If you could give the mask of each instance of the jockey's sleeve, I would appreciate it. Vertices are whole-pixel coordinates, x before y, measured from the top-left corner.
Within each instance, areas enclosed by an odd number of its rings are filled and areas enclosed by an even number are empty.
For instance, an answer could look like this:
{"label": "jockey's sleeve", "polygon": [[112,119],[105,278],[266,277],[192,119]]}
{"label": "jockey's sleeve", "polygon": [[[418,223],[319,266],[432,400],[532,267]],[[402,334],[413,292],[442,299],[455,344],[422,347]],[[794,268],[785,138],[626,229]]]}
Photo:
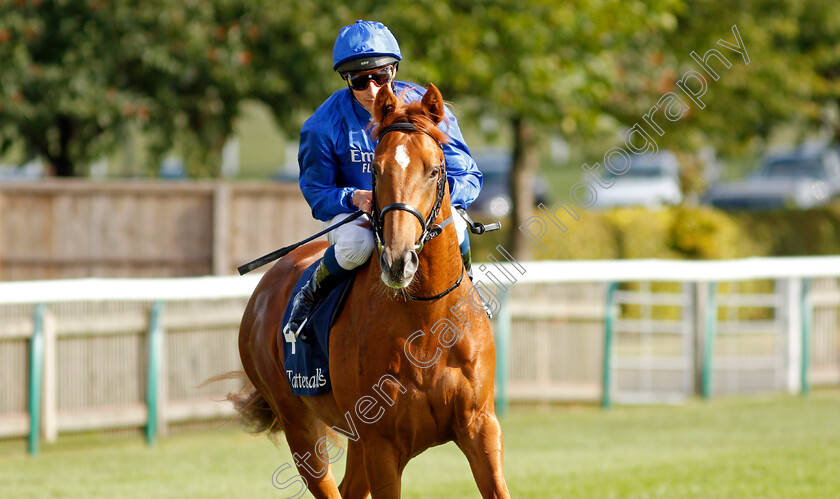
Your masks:
{"label": "jockey's sleeve", "polygon": [[349,213],[355,211],[351,207],[352,194],[355,188],[351,187],[337,187],[336,182],[336,176],[338,168],[338,163],[333,151],[332,139],[317,127],[313,127],[306,123],[301,131],[299,153],[298,157],[300,173],[299,184],[304,197],[312,210],[313,217],[320,220],[325,221],[341,213]]}
{"label": "jockey's sleeve", "polygon": [[451,197],[453,206],[466,208],[478,197],[482,184],[482,174],[471,156],[455,117],[448,107],[445,110],[446,120],[440,124],[440,128],[450,137],[449,143],[443,145]]}

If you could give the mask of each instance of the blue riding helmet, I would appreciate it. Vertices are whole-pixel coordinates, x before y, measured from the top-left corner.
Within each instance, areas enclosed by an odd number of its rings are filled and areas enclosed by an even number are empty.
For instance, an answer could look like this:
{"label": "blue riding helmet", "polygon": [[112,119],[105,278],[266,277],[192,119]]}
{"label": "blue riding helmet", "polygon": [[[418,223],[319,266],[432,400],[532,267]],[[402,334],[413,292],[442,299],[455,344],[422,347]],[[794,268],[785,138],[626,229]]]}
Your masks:
{"label": "blue riding helmet", "polygon": [[388,28],[381,22],[358,20],[355,23],[341,28],[333,49],[333,69],[341,73],[367,70],[401,61],[401,52],[397,41]]}

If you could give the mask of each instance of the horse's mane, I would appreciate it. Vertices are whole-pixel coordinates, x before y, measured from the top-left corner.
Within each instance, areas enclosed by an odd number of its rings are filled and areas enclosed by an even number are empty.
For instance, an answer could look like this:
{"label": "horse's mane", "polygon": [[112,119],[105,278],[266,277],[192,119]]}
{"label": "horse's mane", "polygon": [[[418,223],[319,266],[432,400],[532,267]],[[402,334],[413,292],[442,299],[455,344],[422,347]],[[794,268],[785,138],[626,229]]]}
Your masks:
{"label": "horse's mane", "polygon": [[397,98],[397,105],[395,111],[387,116],[379,123],[375,127],[372,132],[372,135],[375,140],[379,140],[379,131],[390,125],[397,123],[412,123],[418,131],[422,131],[427,133],[440,143],[447,143],[449,140],[449,136],[438,128],[438,126],[423,112],[421,100],[417,100],[412,102],[406,103],[404,98],[405,90]]}

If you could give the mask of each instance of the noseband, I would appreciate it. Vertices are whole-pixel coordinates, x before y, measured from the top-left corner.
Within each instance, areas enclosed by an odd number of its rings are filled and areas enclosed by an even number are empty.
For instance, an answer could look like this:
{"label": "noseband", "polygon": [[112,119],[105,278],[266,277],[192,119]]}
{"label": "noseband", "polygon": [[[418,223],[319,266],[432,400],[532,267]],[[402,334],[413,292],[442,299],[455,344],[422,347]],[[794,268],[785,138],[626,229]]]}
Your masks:
{"label": "noseband", "polygon": [[[372,192],[371,219],[377,244],[380,249],[384,247],[384,215],[391,211],[405,211],[413,215],[421,223],[422,233],[414,249],[419,252],[425,243],[438,236],[446,225],[450,222],[452,217],[440,225],[434,223],[440,209],[443,200],[446,178],[445,157],[441,163],[437,181],[435,202],[426,220],[418,209],[406,203],[392,203],[387,205],[380,210],[376,199],[376,173],[372,168]],[[418,129],[411,123],[395,123],[382,129],[379,135],[380,142],[387,133],[394,131],[400,131],[408,133],[415,132],[424,133],[432,137],[442,150],[442,145],[430,133]]]}
{"label": "noseband", "polygon": [[[439,168],[435,202],[431,211],[425,220],[418,209],[406,203],[391,203],[379,210],[376,196],[376,171],[371,167],[372,177],[372,189],[371,220],[378,251],[382,253],[384,246],[384,215],[391,211],[401,210],[412,214],[420,223],[423,230],[418,242],[415,246],[415,251],[421,251],[425,243],[441,234],[445,226],[452,222],[452,215],[440,224],[434,223],[440,209],[445,192],[446,175],[445,160],[444,156]],[[388,133],[394,131],[399,131],[407,133],[420,132],[429,135],[443,152],[442,144],[428,132],[417,128],[411,123],[396,123],[383,128],[379,134],[379,141]],[[412,300],[425,301],[438,299],[448,294],[461,284],[464,274],[464,268],[462,265],[460,275],[454,284],[441,293],[433,296],[419,297],[408,294],[404,290],[400,290],[401,295]]]}

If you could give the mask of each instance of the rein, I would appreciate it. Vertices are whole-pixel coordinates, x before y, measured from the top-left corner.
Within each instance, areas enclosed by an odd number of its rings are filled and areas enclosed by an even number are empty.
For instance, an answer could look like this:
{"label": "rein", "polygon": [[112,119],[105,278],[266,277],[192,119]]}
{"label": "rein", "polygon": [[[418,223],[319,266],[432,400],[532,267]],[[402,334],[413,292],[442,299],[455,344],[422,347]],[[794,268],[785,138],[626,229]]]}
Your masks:
{"label": "rein", "polygon": [[[405,211],[413,215],[420,222],[422,229],[419,241],[415,246],[415,251],[420,252],[425,244],[442,233],[444,227],[452,221],[452,215],[444,221],[439,224],[434,223],[441,207],[445,192],[446,174],[445,156],[441,162],[437,180],[435,202],[429,214],[425,219],[418,209],[406,203],[392,203],[387,205],[380,210],[376,197],[376,171],[371,167],[372,179],[371,219],[378,254],[382,252],[384,247],[384,215],[392,211]],[[395,123],[383,128],[379,134],[379,141],[389,132],[398,131],[408,133],[417,132],[424,133],[433,139],[443,152],[442,144],[428,132],[417,128],[413,123]],[[444,291],[436,295],[427,297],[417,297],[400,290],[400,294],[409,299],[419,301],[428,301],[438,299],[448,294],[461,284],[464,274],[464,267],[462,266],[460,275],[454,284]]]}

